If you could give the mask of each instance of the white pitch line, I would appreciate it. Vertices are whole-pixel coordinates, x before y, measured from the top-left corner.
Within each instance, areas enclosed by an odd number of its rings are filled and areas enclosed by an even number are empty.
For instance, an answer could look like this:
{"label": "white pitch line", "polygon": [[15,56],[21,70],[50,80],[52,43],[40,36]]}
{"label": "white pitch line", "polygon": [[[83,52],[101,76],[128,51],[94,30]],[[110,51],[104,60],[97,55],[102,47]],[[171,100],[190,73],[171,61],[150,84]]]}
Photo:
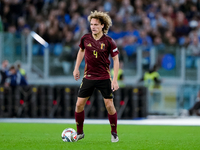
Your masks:
{"label": "white pitch line", "polygon": [[[200,118],[191,118],[187,117],[189,118],[182,118],[164,119],[152,119],[134,120],[118,120],[118,124],[125,125],[163,125],[182,126],[200,126]],[[75,124],[75,120],[73,119],[39,119],[21,118],[1,118],[0,121],[0,123],[54,123],[71,124]],[[109,124],[109,123],[108,119],[85,119],[85,124]]]}

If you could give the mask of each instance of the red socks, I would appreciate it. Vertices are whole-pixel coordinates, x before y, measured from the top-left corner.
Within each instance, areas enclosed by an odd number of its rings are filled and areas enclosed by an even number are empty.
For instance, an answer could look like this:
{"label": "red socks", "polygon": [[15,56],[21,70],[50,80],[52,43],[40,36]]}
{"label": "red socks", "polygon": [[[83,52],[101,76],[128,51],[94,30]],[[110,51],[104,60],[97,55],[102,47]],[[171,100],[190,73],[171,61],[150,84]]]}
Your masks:
{"label": "red socks", "polygon": [[77,127],[77,132],[78,134],[82,134],[83,133],[83,129],[84,115],[84,109],[83,111],[78,113],[76,111],[75,114],[76,125]]}
{"label": "red socks", "polygon": [[[77,133],[80,134],[84,133],[83,132],[83,128],[84,116],[84,111],[83,111],[79,113],[75,112],[75,117],[77,129]],[[110,123],[111,128],[111,132],[115,132],[117,135],[117,111],[116,113],[112,115],[108,114],[108,118]]]}
{"label": "red socks", "polygon": [[111,129],[111,133],[114,132],[117,134],[117,111],[116,113],[112,115],[108,114],[108,118],[110,123]]}

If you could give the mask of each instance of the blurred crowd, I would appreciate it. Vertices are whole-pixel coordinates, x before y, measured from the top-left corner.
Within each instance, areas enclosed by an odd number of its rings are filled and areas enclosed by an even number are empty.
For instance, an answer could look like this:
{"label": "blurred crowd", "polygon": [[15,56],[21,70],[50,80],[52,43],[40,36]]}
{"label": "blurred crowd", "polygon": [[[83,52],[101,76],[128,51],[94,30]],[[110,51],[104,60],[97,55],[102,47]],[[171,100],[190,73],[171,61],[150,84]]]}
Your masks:
{"label": "blurred crowd", "polygon": [[[87,17],[90,13],[90,12],[95,10],[108,12],[112,19],[113,24],[108,34],[110,36],[116,41],[120,51],[120,59],[123,60],[127,56],[130,60],[135,58],[136,49],[139,45],[147,54],[153,45],[158,51],[170,53],[175,53],[174,47],[181,46],[187,47],[187,54],[192,57],[196,57],[200,56],[200,0],[100,0],[102,1],[94,0],[25,0],[0,0],[0,9],[2,29],[7,32],[28,34],[30,31],[34,31],[46,40],[50,45],[49,49],[52,54],[59,56],[60,61],[71,61],[75,59],[80,39],[84,34],[90,31]],[[35,45],[33,49],[33,54],[38,55],[43,54],[43,47],[39,45]]]}
{"label": "blurred crowd", "polygon": [[27,79],[26,72],[21,66],[21,65],[20,61],[16,61],[14,64],[10,65],[8,60],[3,60],[0,67],[0,86],[2,86],[14,88],[18,86],[27,86],[28,84]]}

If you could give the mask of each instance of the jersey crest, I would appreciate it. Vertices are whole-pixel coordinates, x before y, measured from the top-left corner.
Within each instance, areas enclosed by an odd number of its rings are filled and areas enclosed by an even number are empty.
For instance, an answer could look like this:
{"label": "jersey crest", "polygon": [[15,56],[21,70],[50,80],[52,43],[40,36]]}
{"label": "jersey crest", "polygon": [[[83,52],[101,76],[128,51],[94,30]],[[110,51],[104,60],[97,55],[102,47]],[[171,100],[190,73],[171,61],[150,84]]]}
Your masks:
{"label": "jersey crest", "polygon": [[103,42],[101,45],[101,49],[103,50],[105,48],[105,44]]}

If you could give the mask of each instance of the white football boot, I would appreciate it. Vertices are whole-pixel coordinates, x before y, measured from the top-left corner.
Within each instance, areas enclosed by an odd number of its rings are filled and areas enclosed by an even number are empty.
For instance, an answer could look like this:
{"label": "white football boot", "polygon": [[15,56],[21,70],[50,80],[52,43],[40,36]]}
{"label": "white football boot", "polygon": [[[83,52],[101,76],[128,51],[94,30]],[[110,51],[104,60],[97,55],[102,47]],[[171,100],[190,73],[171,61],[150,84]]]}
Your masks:
{"label": "white football boot", "polygon": [[85,135],[84,136],[84,132],[83,134],[78,134],[75,141],[77,141],[83,139]]}
{"label": "white football boot", "polygon": [[118,142],[119,140],[118,135],[114,132],[112,132],[111,137],[111,142]]}

